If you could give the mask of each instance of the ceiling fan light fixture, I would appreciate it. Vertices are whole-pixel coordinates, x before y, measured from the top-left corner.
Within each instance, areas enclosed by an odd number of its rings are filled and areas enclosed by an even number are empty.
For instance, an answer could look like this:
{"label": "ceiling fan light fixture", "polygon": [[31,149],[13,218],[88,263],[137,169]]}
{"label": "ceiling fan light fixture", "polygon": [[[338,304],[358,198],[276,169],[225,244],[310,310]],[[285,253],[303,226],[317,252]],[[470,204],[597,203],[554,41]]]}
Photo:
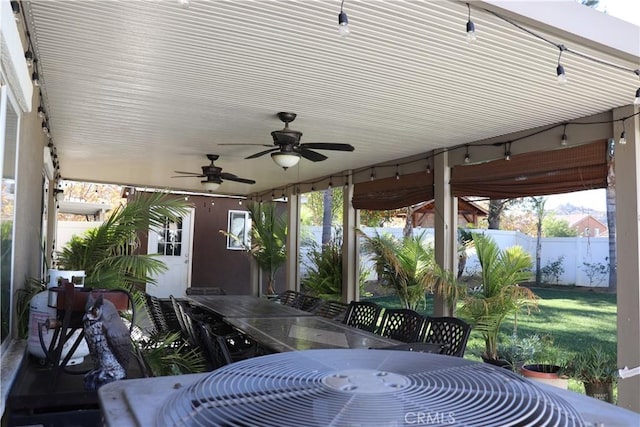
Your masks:
{"label": "ceiling fan light fixture", "polygon": [[295,152],[275,152],[271,153],[271,157],[276,164],[286,170],[290,167],[295,166],[300,160],[300,155]]}
{"label": "ceiling fan light fixture", "polygon": [[206,191],[211,192],[215,191],[216,190],[220,187],[221,183],[219,182],[208,180],[204,180],[202,181],[201,181],[203,186]]}

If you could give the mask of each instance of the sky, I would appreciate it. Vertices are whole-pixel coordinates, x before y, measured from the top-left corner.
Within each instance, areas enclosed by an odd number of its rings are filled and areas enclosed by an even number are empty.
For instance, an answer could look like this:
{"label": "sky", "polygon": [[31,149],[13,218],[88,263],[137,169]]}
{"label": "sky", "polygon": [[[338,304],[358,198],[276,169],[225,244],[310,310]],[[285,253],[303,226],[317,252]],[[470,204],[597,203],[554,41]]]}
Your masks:
{"label": "sky", "polygon": [[564,194],[560,195],[554,195],[546,196],[547,200],[545,204],[545,210],[551,210],[561,205],[568,204],[584,208],[587,210],[606,212],[606,189],[597,189]]}
{"label": "sky", "polygon": [[640,1],[636,0],[600,0],[597,9],[602,11],[606,11],[608,14],[640,26]]}

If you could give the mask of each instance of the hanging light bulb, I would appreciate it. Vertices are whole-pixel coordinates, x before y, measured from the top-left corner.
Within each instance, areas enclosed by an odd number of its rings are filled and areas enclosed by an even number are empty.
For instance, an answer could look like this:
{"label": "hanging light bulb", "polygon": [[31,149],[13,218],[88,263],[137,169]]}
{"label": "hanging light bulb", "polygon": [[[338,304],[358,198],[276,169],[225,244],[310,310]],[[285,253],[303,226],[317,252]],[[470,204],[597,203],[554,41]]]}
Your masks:
{"label": "hanging light bulb", "polygon": [[504,158],[507,162],[508,161],[511,159],[511,153],[510,149],[511,143],[507,143],[506,145],[505,143],[505,149]]}
{"label": "hanging light bulb", "polygon": [[466,149],[466,153],[464,159],[464,163],[468,164],[469,162],[470,164],[469,144],[468,146],[467,144]]}
{"label": "hanging light bulb", "polygon": [[44,121],[42,121],[42,132],[46,134],[49,133],[49,130],[46,122]]}
{"label": "hanging light bulb", "polygon": [[45,119],[46,117],[46,113],[43,106],[39,106],[37,109],[38,117],[41,119]]}
{"label": "hanging light bulb", "polygon": [[32,74],[32,79],[34,86],[39,87],[40,85],[39,76],[37,72],[35,70]]}
{"label": "hanging light bulb", "polygon": [[431,174],[431,167],[429,163],[427,163],[426,169],[426,173],[429,174]]}
{"label": "hanging light bulb", "polygon": [[341,37],[345,37],[349,35],[350,33],[349,25],[348,20],[347,14],[343,11],[344,0],[342,0],[341,5],[341,9],[339,15],[338,21],[339,25],[338,28],[339,34]]}
{"label": "hanging light bulb", "polygon": [[558,62],[556,70],[557,74],[557,80],[558,84],[563,85],[567,84],[567,79],[566,74],[564,68],[560,63],[562,54],[566,49],[567,48],[563,45],[558,45],[558,47],[560,51],[558,58]]}
{"label": "hanging light bulb", "polygon": [[399,165],[396,165],[396,171],[395,176],[396,180],[400,180],[399,167]]}
{"label": "hanging light bulb", "polygon": [[33,55],[31,51],[29,50],[28,49],[25,53],[25,59],[28,67],[32,67],[33,65]]}
{"label": "hanging light bulb", "polygon": [[475,26],[473,22],[472,20],[471,22],[471,14],[470,5],[471,4],[467,3],[468,9],[468,20],[466,24],[467,42],[471,44],[475,42],[477,38],[475,31]]}
{"label": "hanging light bulb", "polygon": [[178,3],[182,8],[187,9],[190,7],[190,0],[178,0]]}
{"label": "hanging light bulb", "polygon": [[373,181],[375,178],[375,171],[372,167],[370,177],[370,181]]}
{"label": "hanging light bulb", "polygon": [[640,88],[638,88],[635,94],[634,105],[640,105]]}
{"label": "hanging light bulb", "polygon": [[560,145],[565,146],[568,144],[568,139],[566,134],[566,130],[567,124],[564,124],[563,135],[562,133],[561,141]]}
{"label": "hanging light bulb", "polygon": [[626,138],[626,132],[623,130],[620,136],[619,143],[619,144],[624,145],[627,143]]}

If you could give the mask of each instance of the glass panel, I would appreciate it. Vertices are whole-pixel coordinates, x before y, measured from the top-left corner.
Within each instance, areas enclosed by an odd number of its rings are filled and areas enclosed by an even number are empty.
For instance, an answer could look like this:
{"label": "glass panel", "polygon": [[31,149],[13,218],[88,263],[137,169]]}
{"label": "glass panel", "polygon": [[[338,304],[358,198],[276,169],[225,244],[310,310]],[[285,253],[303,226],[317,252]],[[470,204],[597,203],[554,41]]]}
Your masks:
{"label": "glass panel", "polygon": [[245,211],[229,211],[228,226],[227,249],[243,250],[249,246],[249,227],[250,229],[249,213]]}
{"label": "glass panel", "polygon": [[182,226],[182,219],[180,219],[176,222],[166,220],[163,229],[157,232],[158,236],[158,246],[157,253],[166,256],[181,256]]}
{"label": "glass panel", "polygon": [[4,127],[4,131],[0,131],[0,136],[4,135],[4,151],[2,169],[1,199],[0,204],[1,208],[0,227],[0,270],[1,292],[0,296],[1,310],[1,338],[3,342],[9,334],[11,326],[11,317],[10,313],[12,289],[12,267],[14,208],[16,183],[15,179],[16,175],[15,170],[17,141],[18,115],[4,96],[6,108],[6,119],[4,123],[0,122],[0,128]]}

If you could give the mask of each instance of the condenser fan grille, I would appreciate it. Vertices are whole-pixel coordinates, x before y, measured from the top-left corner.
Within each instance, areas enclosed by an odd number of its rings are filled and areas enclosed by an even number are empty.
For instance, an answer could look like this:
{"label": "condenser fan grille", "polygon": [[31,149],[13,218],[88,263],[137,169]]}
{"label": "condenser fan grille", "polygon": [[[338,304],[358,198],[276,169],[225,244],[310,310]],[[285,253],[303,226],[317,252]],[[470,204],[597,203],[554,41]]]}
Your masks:
{"label": "condenser fan grille", "polygon": [[584,421],[575,409],[559,397],[548,393],[506,369],[445,356],[421,353],[383,350],[310,350],[302,352],[283,353],[255,358],[232,364],[213,372],[175,395],[163,405],[158,420],[162,426],[345,426],[453,425],[474,426],[584,426]]}

